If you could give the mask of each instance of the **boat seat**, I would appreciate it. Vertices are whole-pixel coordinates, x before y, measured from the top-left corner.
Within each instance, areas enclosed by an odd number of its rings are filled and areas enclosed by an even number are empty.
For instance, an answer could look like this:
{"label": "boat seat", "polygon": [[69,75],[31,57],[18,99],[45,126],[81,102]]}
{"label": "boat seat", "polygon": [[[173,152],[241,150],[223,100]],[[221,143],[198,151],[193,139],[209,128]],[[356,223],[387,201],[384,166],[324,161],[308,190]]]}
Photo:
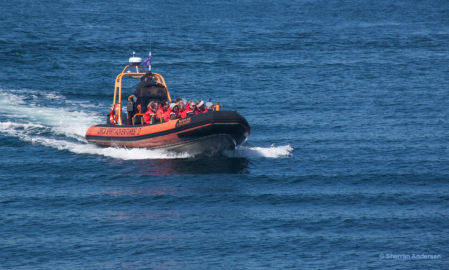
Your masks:
{"label": "boat seat", "polygon": [[170,112],[170,118],[171,120],[175,120],[176,118],[176,114],[172,112],[171,114]]}
{"label": "boat seat", "polygon": [[194,112],[193,111],[189,111],[188,113],[187,111],[187,116],[193,116],[194,114]]}
{"label": "boat seat", "polygon": [[156,114],[151,114],[150,117],[151,124],[154,124],[158,122],[158,117],[157,119]]}
{"label": "boat seat", "polygon": [[132,124],[135,125],[141,125],[145,124],[144,119],[144,114],[135,114],[133,118],[132,119]]}

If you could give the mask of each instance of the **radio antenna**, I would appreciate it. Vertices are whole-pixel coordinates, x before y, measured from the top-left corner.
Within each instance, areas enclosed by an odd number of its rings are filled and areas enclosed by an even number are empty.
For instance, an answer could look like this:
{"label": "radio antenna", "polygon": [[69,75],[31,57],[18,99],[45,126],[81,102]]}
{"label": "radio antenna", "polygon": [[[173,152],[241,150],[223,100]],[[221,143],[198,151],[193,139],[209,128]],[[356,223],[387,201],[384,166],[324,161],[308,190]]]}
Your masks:
{"label": "radio antenna", "polygon": [[152,41],[152,27],[150,24],[150,51],[149,55],[150,59],[149,70],[151,73],[151,57]]}

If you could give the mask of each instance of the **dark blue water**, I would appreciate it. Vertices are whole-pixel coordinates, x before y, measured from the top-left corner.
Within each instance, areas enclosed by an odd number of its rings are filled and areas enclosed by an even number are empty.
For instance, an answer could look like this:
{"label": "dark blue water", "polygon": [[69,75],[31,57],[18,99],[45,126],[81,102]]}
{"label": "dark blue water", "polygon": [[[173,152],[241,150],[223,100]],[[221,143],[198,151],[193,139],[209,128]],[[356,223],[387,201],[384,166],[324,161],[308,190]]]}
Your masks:
{"label": "dark blue water", "polygon": [[[0,17],[0,256],[0,269],[424,269],[447,269],[449,264],[449,120],[449,2],[445,1],[210,1],[175,2],[171,1],[23,1],[3,1]],[[142,149],[100,148],[86,143],[84,135],[88,127],[104,121],[112,103],[114,80],[134,51],[144,58],[151,48],[153,55],[153,71],[164,75],[172,97],[218,101],[230,110],[236,110],[246,117],[252,128],[249,140],[239,149],[211,158]],[[127,81],[125,95],[131,94],[136,81]],[[436,257],[412,258],[412,254]]]}

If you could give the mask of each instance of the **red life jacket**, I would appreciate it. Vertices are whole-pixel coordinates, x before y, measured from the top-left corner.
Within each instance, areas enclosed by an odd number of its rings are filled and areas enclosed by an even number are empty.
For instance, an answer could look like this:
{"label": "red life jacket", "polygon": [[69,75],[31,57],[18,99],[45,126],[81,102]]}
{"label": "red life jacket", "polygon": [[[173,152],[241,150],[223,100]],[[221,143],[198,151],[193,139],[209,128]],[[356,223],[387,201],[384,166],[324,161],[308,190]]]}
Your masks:
{"label": "red life jacket", "polygon": [[150,108],[144,115],[144,120],[146,124],[150,124],[151,122],[151,114],[152,114],[156,113]]}
{"label": "red life jacket", "polygon": [[197,114],[205,113],[209,111],[208,110],[206,107],[203,107],[203,110],[199,109],[197,109],[198,113]]}
{"label": "red life jacket", "polygon": [[161,106],[160,108],[156,114],[156,117],[160,119],[161,118],[163,117],[165,123],[166,122],[170,120],[170,114],[171,110],[168,108],[165,112]]}
{"label": "red life jacket", "polygon": [[[178,112],[181,116],[182,114],[185,110],[185,108],[180,109],[182,108],[178,108]],[[179,106],[178,105],[178,107],[179,107]]]}
{"label": "red life jacket", "polygon": [[187,112],[191,111],[190,107],[186,106],[181,114],[182,119],[183,118],[187,117]]}
{"label": "red life jacket", "polygon": [[[182,119],[183,118],[187,117],[187,113],[193,110],[188,106],[187,105],[181,115]],[[199,113],[200,112],[196,109],[195,108],[194,113],[195,115]]]}
{"label": "red life jacket", "polygon": [[176,119],[180,119],[181,118],[181,114],[183,113],[179,112],[179,110],[175,112],[173,111],[171,112],[176,114]]}

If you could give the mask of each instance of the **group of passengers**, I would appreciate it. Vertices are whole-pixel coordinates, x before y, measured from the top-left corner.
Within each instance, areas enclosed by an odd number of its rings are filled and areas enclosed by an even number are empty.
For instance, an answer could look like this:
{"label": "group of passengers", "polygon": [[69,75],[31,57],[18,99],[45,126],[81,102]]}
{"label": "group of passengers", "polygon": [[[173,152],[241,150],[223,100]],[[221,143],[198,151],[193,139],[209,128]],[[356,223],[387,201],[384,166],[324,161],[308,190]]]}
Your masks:
{"label": "group of passengers", "polygon": [[214,105],[210,102],[205,103],[201,100],[198,100],[196,103],[191,100],[187,101],[185,107],[182,99],[178,98],[174,103],[170,103],[166,100],[163,100],[159,105],[156,101],[152,101],[147,105],[148,111],[144,115],[144,123],[148,124],[152,123],[152,118],[156,117],[155,118],[157,122],[165,122],[169,121],[173,119],[177,119],[184,118],[190,115],[196,115],[216,110]]}

